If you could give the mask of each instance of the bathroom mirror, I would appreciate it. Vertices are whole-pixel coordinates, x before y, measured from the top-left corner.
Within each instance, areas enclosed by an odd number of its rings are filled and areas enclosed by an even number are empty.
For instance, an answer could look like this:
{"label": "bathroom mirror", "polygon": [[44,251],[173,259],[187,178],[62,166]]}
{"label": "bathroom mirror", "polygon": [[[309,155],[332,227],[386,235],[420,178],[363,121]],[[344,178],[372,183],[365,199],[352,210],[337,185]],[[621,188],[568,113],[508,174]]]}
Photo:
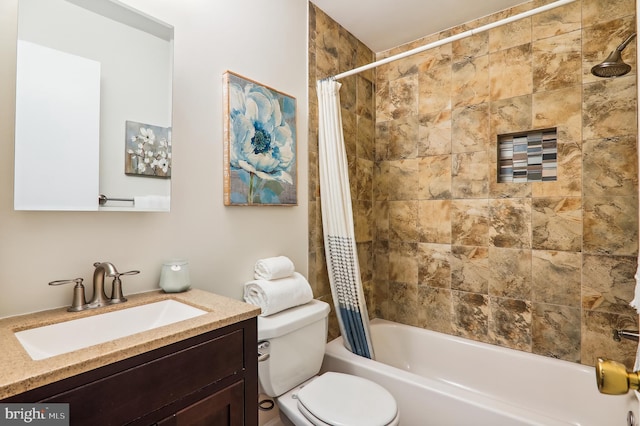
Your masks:
{"label": "bathroom mirror", "polygon": [[172,160],[171,151],[171,131],[173,27],[115,0],[19,0],[16,95],[14,210],[122,211],[169,211],[170,201]]}

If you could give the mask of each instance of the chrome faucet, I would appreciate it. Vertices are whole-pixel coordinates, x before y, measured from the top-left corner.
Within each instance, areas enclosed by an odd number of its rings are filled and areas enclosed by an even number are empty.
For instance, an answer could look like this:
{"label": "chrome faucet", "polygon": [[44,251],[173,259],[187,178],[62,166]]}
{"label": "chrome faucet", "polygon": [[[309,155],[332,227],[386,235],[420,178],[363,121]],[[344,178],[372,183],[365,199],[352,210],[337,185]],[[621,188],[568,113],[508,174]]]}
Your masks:
{"label": "chrome faucet", "polygon": [[110,304],[110,300],[106,295],[104,288],[104,280],[105,276],[116,276],[118,273],[114,265],[109,262],[95,262],[93,265],[95,268],[93,276],[93,294],[92,299],[88,302],[89,308],[94,308],[104,306]]}
{"label": "chrome faucet", "polygon": [[76,312],[88,309],[88,305],[85,298],[85,289],[83,283],[83,278],[77,278],[75,279],[70,279],[58,280],[50,282],[49,281],[49,285],[56,286],[64,284],[75,283],[73,291],[73,300],[71,306],[67,310],[70,312]]}
{"label": "chrome faucet", "polygon": [[[119,273],[113,264],[109,262],[95,262],[93,265],[95,268],[93,276],[93,292],[92,299],[87,303],[85,300],[85,290],[81,278],[53,281],[48,284],[55,286],[70,283],[75,283],[73,301],[71,307],[67,310],[74,312],[95,308],[112,304],[122,303],[127,300],[124,296],[122,290],[122,284],[120,276],[125,275],[134,275],[141,272],[138,270],[133,270],[122,273]],[[107,297],[104,287],[104,283],[105,277],[113,277],[112,290],[111,297]]]}

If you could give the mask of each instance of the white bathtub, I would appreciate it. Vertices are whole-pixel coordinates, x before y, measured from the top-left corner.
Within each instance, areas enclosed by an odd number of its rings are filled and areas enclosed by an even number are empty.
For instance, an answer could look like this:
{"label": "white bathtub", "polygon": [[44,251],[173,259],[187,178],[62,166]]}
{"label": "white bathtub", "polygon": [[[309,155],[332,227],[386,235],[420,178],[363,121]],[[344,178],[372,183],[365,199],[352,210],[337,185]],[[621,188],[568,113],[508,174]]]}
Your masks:
{"label": "white bathtub", "polygon": [[633,413],[634,425],[638,425],[638,401],[632,392],[619,396],[601,395],[597,389],[594,368],[573,363],[491,345],[382,320],[376,319],[370,323],[376,361],[354,355],[345,349],[340,338],[328,343],[322,370],[348,373],[367,378],[382,385],[392,393],[399,404],[400,422],[403,426],[450,425],[506,426],[527,425],[549,426],[564,425],[601,426],[626,426],[629,411]]}

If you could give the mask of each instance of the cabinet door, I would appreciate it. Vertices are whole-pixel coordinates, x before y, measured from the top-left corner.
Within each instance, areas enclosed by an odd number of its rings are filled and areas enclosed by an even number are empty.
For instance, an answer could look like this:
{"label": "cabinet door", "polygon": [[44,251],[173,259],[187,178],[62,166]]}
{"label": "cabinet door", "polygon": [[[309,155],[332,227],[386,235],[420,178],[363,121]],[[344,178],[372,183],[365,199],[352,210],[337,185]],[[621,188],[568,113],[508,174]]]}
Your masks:
{"label": "cabinet door", "polygon": [[240,381],[209,396],[178,412],[174,415],[159,422],[157,426],[242,426],[244,423],[243,415],[244,411],[244,382]]}

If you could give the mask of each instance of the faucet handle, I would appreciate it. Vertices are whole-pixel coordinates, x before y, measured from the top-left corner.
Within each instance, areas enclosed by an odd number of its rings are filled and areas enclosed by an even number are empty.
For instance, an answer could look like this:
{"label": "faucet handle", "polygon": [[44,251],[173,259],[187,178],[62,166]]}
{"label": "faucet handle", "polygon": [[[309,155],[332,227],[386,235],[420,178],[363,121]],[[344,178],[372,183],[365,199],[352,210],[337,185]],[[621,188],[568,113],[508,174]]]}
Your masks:
{"label": "faucet handle", "polygon": [[114,274],[109,275],[109,276],[118,277],[124,275],[135,275],[140,273],[140,271],[138,270],[130,270],[132,271],[123,272],[121,273],[117,272]]}
{"label": "faucet handle", "polygon": [[121,273],[117,272],[108,276],[114,277],[112,285],[111,304],[121,303],[127,301],[123,294],[122,289],[122,284],[120,276],[125,275],[135,275],[141,272],[138,270],[134,270]]}
{"label": "faucet handle", "polygon": [[77,278],[71,279],[58,280],[50,282],[48,284],[54,286],[71,283],[75,283],[73,291],[73,298],[71,306],[67,310],[70,312],[74,312],[81,311],[87,308],[87,304],[85,296],[85,289],[83,283],[83,278]]}
{"label": "faucet handle", "polygon": [[636,390],[640,389],[640,371],[628,372],[624,364],[615,361],[598,358],[595,368],[598,389],[602,394],[617,395],[625,394],[630,390]]}

